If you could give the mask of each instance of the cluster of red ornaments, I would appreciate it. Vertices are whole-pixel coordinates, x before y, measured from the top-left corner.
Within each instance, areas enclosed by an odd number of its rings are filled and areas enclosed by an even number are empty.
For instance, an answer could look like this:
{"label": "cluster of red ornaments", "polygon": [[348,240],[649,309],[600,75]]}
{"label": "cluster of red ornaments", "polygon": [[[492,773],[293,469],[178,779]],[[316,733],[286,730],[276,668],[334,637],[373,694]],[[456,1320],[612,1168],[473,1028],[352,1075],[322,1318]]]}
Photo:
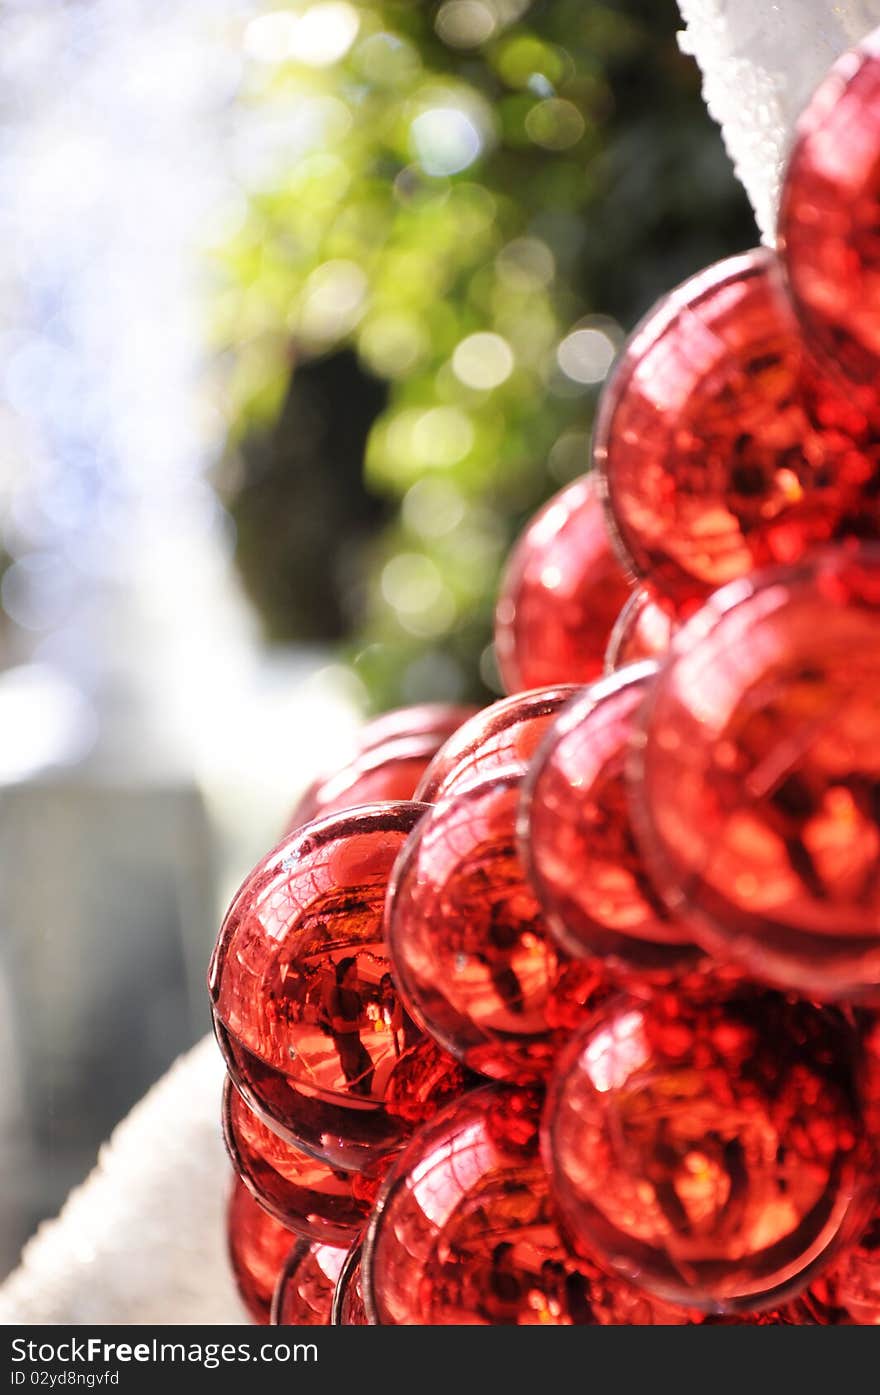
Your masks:
{"label": "cluster of red ornaments", "polygon": [[406,709],[367,726],[355,759],[309,789],[284,839],[245,880],[221,928],[209,975],[216,1031],[229,1070],[222,1124],[237,1178],[229,1209],[229,1245],[240,1290],[255,1320],[292,1324],[880,1324],[880,268],[880,37],[834,68],[802,121],[783,192],[778,255],[761,250],[715,265],[668,296],[633,334],[603,395],[595,437],[595,471],[567,488],[537,516],[514,550],[498,606],[497,653],[509,697],[479,712],[443,706]]}

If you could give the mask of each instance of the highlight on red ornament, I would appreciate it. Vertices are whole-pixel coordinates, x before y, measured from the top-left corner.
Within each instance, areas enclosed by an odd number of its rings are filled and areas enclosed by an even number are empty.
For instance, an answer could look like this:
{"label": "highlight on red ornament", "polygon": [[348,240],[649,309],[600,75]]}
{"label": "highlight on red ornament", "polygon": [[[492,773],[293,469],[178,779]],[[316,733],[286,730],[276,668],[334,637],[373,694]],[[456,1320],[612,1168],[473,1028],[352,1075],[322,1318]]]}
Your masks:
{"label": "highlight on red ornament", "polygon": [[414,796],[419,801],[433,804],[459,786],[499,768],[526,768],[549,725],[559,711],[578,689],[574,684],[564,684],[519,694],[493,703],[468,720],[446,742],[430,765]]}
{"label": "highlight on red ornament", "polygon": [[282,1223],[302,1236],[330,1245],[348,1245],[356,1238],[368,1218],[378,1187],[378,1178],[371,1187],[363,1175],[339,1171],[288,1143],[272,1131],[249,1106],[227,1077],[224,1089],[222,1117],[225,1141],[233,1167],[258,1204]]}
{"label": "highlight on red ornament", "polygon": [[520,770],[499,770],[442,798],[420,822],[396,865],[388,897],[387,936],[397,982],[408,1010],[424,1028],[471,1069],[492,1078],[523,1083],[544,1075],[560,1042],[579,1020],[585,1006],[608,988],[596,966],[571,962],[551,937],[517,851],[514,825],[523,782]]}
{"label": "highlight on red ornament", "polygon": [[289,1142],[337,1168],[367,1170],[406,1135],[406,1127],[384,1105],[390,1079],[405,1050],[421,1035],[401,1008],[383,936],[384,900],[394,860],[426,808],[411,801],[368,806],[310,824],[279,845],[246,879],[223,922],[212,960],[209,981],[216,1032],[232,1078],[250,1106]]}
{"label": "highlight on red ornament", "polygon": [[880,548],[833,549],[792,567],[745,579],[720,592],[675,640],[669,661],[662,667],[643,710],[644,739],[635,750],[631,771],[633,816],[652,877],[669,904],[711,954],[732,959],[754,976],[820,1000],[876,998],[880,981]]}
{"label": "highlight on red ornament", "polygon": [[634,664],[587,688],[569,702],[549,729],[530,767],[524,786],[518,826],[522,857],[548,925],[562,948],[574,956],[594,956],[615,981],[646,990],[709,966],[704,953],[695,946],[690,932],[659,899],[647,874],[633,833],[625,767],[640,710],[657,669],[654,663]]}
{"label": "highlight on red ornament", "polygon": [[503,684],[508,694],[563,683],[586,683],[601,675],[606,647],[614,622],[630,591],[630,581],[614,551],[605,524],[593,474],[577,479],[551,499],[529,524],[513,550],[501,586],[495,621],[495,652]]}
{"label": "highlight on red ornament", "polygon": [[301,797],[288,822],[288,834],[317,818],[364,804],[412,799],[433,758],[452,734],[479,709],[470,706],[447,704],[420,704],[388,713],[365,724],[358,736],[355,753],[345,765],[316,779]]}
{"label": "highlight on red ornament", "polygon": [[538,1141],[541,1094],[491,1085],[450,1106],[411,1140],[388,1176],[367,1233],[363,1258],[365,1304],[372,1321],[388,1325],[587,1325],[688,1323],[688,1313],[656,1300],[575,1257],[561,1239],[547,1174],[540,1160]]}
{"label": "highlight on red ornament", "polygon": [[876,491],[878,424],[877,399],[846,390],[817,368],[803,339],[774,254],[764,248],[720,262],[677,288],[648,315],[631,339],[604,391],[595,432],[594,453],[615,530],[637,574],[684,614],[716,589],[760,566],[796,560],[817,543],[852,534],[879,536]]}
{"label": "highlight on red ornament", "polygon": [[561,1055],[550,1089],[545,1116],[544,1151],[566,1233],[585,1254],[664,1299],[719,1313],[769,1308],[794,1295],[860,1235],[870,1215],[876,1191],[876,1152],[869,1125],[872,1105],[859,1096],[860,1046],[855,1032],[841,1013],[754,989],[726,999],[701,1003],[663,993],[648,1002],[625,997],[598,1013]]}
{"label": "highlight on red ornament", "polygon": [[788,278],[788,285],[805,334],[811,346],[831,371],[867,388],[870,396],[876,393],[880,361],[880,248],[877,237],[877,213],[880,191],[880,31],[876,31],[857,48],[842,57],[819,88],[799,121],[783,184],[778,225],[778,246]]}

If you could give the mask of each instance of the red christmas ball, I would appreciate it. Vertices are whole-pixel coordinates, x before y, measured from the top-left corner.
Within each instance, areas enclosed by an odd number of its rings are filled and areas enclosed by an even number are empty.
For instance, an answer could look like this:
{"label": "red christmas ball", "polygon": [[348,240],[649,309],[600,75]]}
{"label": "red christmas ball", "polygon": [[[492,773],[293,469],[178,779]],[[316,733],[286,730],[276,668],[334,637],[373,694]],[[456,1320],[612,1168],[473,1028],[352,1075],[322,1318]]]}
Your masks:
{"label": "red christmas ball", "polygon": [[444,703],[421,703],[387,711],[365,723],[356,734],[357,751],[361,753],[384,745],[390,740],[430,736],[446,739],[465,721],[474,715],[479,710],[475,705]]}
{"label": "red christmas ball", "polygon": [[657,670],[655,663],[636,664],[584,690],[566,706],[546,735],[526,778],[519,821],[520,846],[525,865],[550,929],[564,949],[576,956],[596,956],[613,977],[647,990],[708,966],[704,953],[695,947],[687,928],[670,913],[650,884],[633,832],[625,769],[641,706]]}
{"label": "red christmas ball", "polygon": [[644,741],[634,748],[632,779],[634,820],[651,875],[670,905],[711,953],[737,961],[753,976],[821,1000],[873,997],[880,981],[880,549],[827,551],[811,561],[737,583],[718,594],[677,638],[643,708]]}
{"label": "red christmas ball", "polygon": [[608,675],[629,664],[658,658],[666,654],[677,626],[675,619],[653,599],[646,588],[640,588],[632,593],[619,615],[611,634],[605,658],[605,674]]}
{"label": "red christmas ball", "polygon": [[782,190],[777,243],[787,272],[789,288],[810,346],[856,384],[865,384],[873,397],[880,368],[880,239],[878,235],[878,208],[880,204],[880,33],[875,33],[858,48],[841,58],[818,89],[799,122]]}
{"label": "red christmas ball", "polygon": [[538,1133],[541,1099],[538,1093],[487,1086],[449,1107],[413,1137],[387,1177],[364,1246],[364,1296],[372,1321],[392,1325],[600,1325],[687,1323],[689,1314],[659,1302],[575,1259],[561,1240],[547,1177],[539,1156]]}
{"label": "red christmas ball", "polygon": [[526,767],[555,716],[578,689],[573,685],[562,685],[517,695],[491,704],[462,725],[438,752],[417,789],[415,797],[421,802],[434,803],[458,786],[499,768]]}
{"label": "red christmas ball", "polygon": [[293,1326],[330,1326],[336,1285],[349,1252],[345,1249],[322,1244],[302,1238],[296,1243],[277,1282],[271,1307],[271,1321],[274,1325]]}
{"label": "red christmas ball", "polygon": [[601,675],[605,650],[614,621],[630,590],[629,580],[613,550],[592,474],[578,479],[557,494],[531,521],[511,554],[501,586],[496,614],[495,635],[496,657],[505,689],[510,693],[561,683],[586,683]]}
{"label": "red christmas ball", "polygon": [[722,1313],[775,1307],[803,1287],[858,1234],[873,1199],[875,1158],[858,1098],[859,1040],[840,1012],[756,991],[723,1000],[698,1002],[662,993],[648,1003],[627,997],[598,1013],[561,1055],[548,1098],[543,1143],[565,1229],[575,1243],[617,1272],[667,1300]]}
{"label": "red christmas ball", "polygon": [[369,1324],[364,1301],[362,1282],[362,1252],[361,1245],[357,1244],[349,1251],[339,1275],[336,1285],[331,1312],[331,1324],[335,1326],[365,1326]]}
{"label": "red christmas ball", "polygon": [[522,1082],[543,1076],[561,1040],[581,1018],[585,1004],[607,989],[594,965],[570,963],[551,938],[517,851],[514,829],[522,779],[520,771],[508,769],[457,789],[439,802],[420,823],[397,863],[388,896],[387,935],[397,981],[406,1006],[431,1035],[472,1069],[493,1078]]}
{"label": "red christmas ball", "polygon": [[286,1142],[270,1130],[227,1079],[224,1089],[222,1118],[225,1142],[234,1168],[257,1202],[283,1224],[300,1235],[324,1244],[344,1246],[351,1243],[366,1223],[378,1188],[378,1178],[371,1189],[361,1185],[355,1193],[353,1183],[358,1174],[341,1172]]}
{"label": "red christmas ball", "polygon": [[807,353],[774,256],[764,249],[718,263],[667,296],[635,332],[603,394],[595,436],[595,456],[616,528],[636,571],[675,606],[687,612],[718,587],[762,565],[795,561],[818,542],[852,533],[875,536],[878,530],[876,491],[878,431],[864,404],[822,375]]}
{"label": "red christmas ball", "polygon": [[366,725],[358,735],[356,751],[342,768],[318,778],[302,796],[288,822],[288,834],[315,818],[368,803],[410,800],[431,761],[452,733],[479,709],[471,706],[444,704],[422,704],[386,713]]}
{"label": "red christmas ball", "polygon": [[310,824],[279,845],[246,879],[226,916],[212,957],[209,980],[216,1032],[234,1082],[249,1103],[282,1137],[338,1168],[367,1170],[406,1134],[401,1121],[389,1114],[384,1102],[388,1081],[403,1051],[419,1034],[400,1010],[382,930],[385,893],[393,864],[407,837],[425,812],[424,806],[405,802],[375,805]]}
{"label": "red christmas ball", "polygon": [[235,1177],[230,1195],[227,1212],[227,1240],[230,1263],[239,1293],[254,1322],[261,1325],[269,1324],[273,1293],[289,1253],[297,1243],[298,1237],[258,1205],[242,1182]]}

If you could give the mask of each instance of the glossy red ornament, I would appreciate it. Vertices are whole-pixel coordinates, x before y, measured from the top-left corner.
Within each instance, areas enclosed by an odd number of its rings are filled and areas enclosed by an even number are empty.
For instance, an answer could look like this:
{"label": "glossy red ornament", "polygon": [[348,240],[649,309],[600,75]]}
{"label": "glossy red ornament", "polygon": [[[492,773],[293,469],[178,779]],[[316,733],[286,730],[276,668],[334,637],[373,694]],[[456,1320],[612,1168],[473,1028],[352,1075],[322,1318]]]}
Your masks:
{"label": "glossy red ornament", "polygon": [[365,1326],[369,1324],[364,1301],[362,1284],[361,1245],[357,1244],[350,1250],[341,1269],[336,1285],[331,1312],[331,1324],[337,1326]]}
{"label": "glossy red ornament", "polygon": [[573,685],[563,685],[517,695],[491,704],[461,726],[441,749],[430,765],[416,792],[418,801],[434,803],[458,786],[499,768],[526,767],[555,716],[578,689]]}
{"label": "glossy red ornament", "polygon": [[289,1253],[299,1238],[258,1205],[242,1182],[237,1177],[233,1183],[227,1210],[227,1240],[230,1263],[239,1293],[254,1322],[261,1325],[269,1324],[273,1293]]}
{"label": "glossy red ornament", "polygon": [[620,613],[612,631],[605,657],[605,674],[609,675],[628,664],[659,658],[667,652],[677,625],[673,617],[656,602],[644,587],[633,592]]}
{"label": "glossy red ornament", "polygon": [[348,1253],[346,1249],[321,1244],[302,1238],[296,1243],[277,1282],[271,1308],[271,1321],[273,1325],[294,1326],[331,1326],[332,1307],[336,1285]]}
{"label": "glossy red ornament", "polygon": [[282,1137],[338,1168],[367,1170],[406,1134],[401,1122],[389,1114],[384,1101],[389,1079],[404,1050],[420,1035],[400,1007],[383,938],[382,923],[386,887],[396,856],[426,809],[416,803],[404,802],[371,806],[310,824],[283,842],[250,874],[235,898],[220,931],[208,975],[216,1032],[231,1075],[246,1100]]}
{"label": "glossy red ornament", "polygon": [[538,1093],[487,1086],[449,1107],[414,1136],[389,1173],[366,1236],[363,1264],[364,1299],[372,1321],[392,1325],[614,1325],[688,1322],[687,1313],[656,1301],[574,1258],[560,1238],[546,1172],[539,1157],[538,1132],[541,1098]]}
{"label": "glossy red ornament", "polygon": [[475,715],[479,708],[471,704],[433,703],[420,703],[384,712],[364,724],[357,733],[357,751],[362,752],[384,745],[390,740],[431,736],[446,739],[465,721]]}
{"label": "glossy red ornament", "polygon": [[629,667],[587,688],[569,702],[549,730],[526,776],[518,825],[521,854],[548,925],[561,946],[572,955],[599,957],[609,975],[645,990],[695,972],[708,963],[681,922],[674,918],[652,888],[634,838],[625,769],[640,710],[658,667],[645,663]]}
{"label": "glossy red ornament", "polygon": [[502,583],[495,620],[495,652],[504,687],[510,693],[562,683],[586,683],[601,675],[605,650],[613,624],[630,591],[630,582],[612,547],[593,475],[587,475],[574,481],[550,500],[530,522],[512,551]]}
{"label": "glossy red ornament", "polygon": [[676,639],[643,708],[644,742],[635,749],[632,771],[633,819],[653,881],[709,952],[734,959],[754,976],[821,1000],[872,998],[880,982],[880,549],[860,548],[823,553],[811,562],[742,581],[720,592]]}
{"label": "glossy red ornament", "polygon": [[406,1006],[428,1032],[470,1068],[493,1078],[522,1082],[543,1076],[559,1044],[581,1019],[585,1006],[608,989],[594,964],[571,964],[551,938],[517,852],[514,829],[522,779],[518,769],[495,772],[444,797],[422,820],[397,863],[388,896],[387,934],[397,982]]}
{"label": "glossy red ornament", "polygon": [[842,1013],[758,991],[703,1003],[662,993],[648,1003],[625,997],[597,1014],[562,1054],[550,1089],[545,1116],[545,1154],[564,1225],[573,1242],[617,1272],[667,1300],[721,1313],[774,1307],[804,1286],[859,1234],[873,1200],[875,1159],[858,1097],[859,1043]]}
{"label": "glossy red ornament", "polygon": [[371,1188],[361,1185],[355,1192],[353,1183],[358,1174],[341,1172],[286,1142],[270,1130],[227,1079],[224,1090],[222,1119],[225,1142],[234,1168],[256,1201],[286,1226],[301,1235],[324,1244],[349,1245],[366,1223],[378,1186],[378,1178]]}
{"label": "glossy red ornament", "polygon": [[848,533],[877,536],[877,425],[864,403],[821,374],[808,356],[773,253],[759,250],[711,266],[665,298],[638,327],[604,391],[595,433],[595,456],[619,538],[637,573],[685,612],[718,587],[763,565],[795,561],[816,544]]}
{"label": "glossy red ornament", "polygon": [[291,833],[314,818],[369,803],[411,799],[430,762],[451,734],[479,709],[471,706],[444,704],[421,704],[387,713],[366,724],[358,735],[356,750],[342,768],[318,778],[302,796],[290,819],[287,832]]}
{"label": "glossy red ornament", "polygon": [[790,290],[810,345],[851,379],[874,390],[880,368],[880,242],[877,231],[880,196],[880,35],[875,33],[838,61],[817,91],[800,120],[783,185],[778,226],[778,246],[787,271]]}

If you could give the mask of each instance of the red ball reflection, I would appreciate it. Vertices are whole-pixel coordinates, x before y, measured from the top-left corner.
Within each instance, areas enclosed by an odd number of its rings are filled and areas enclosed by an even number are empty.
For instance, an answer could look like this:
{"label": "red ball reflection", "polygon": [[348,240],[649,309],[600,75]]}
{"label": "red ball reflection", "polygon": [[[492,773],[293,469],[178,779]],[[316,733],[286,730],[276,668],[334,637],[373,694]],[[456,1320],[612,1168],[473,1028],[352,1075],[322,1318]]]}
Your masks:
{"label": "red ball reflection", "polygon": [[299,1240],[289,1257],[275,1289],[271,1312],[271,1320],[274,1325],[295,1326],[330,1326],[336,1284],[347,1256],[347,1250],[317,1243],[303,1238]]}
{"label": "red ball reflection", "polygon": [[278,846],[245,881],[226,916],[212,958],[209,981],[217,1035],[235,1083],[247,1100],[283,1137],[337,1167],[367,1169],[403,1137],[402,1125],[384,1107],[388,1080],[404,1050],[419,1034],[400,1009],[381,929],[385,894],[392,866],[407,837],[426,809],[407,801],[373,806],[311,824]]}
{"label": "red ball reflection", "polygon": [[235,1169],[256,1200],[281,1222],[301,1235],[325,1244],[349,1245],[363,1227],[370,1212],[375,1193],[362,1189],[355,1193],[352,1186],[355,1174],[340,1172],[281,1139],[254,1113],[227,1079],[223,1099],[223,1130],[228,1152]]}
{"label": "red ball reflection", "polygon": [[364,1246],[364,1298],[373,1321],[394,1325],[644,1325],[689,1322],[687,1313],[657,1301],[573,1258],[560,1239],[547,1177],[538,1153],[539,1095],[490,1085],[448,1108],[413,1138],[388,1176]]}
{"label": "red ball reflection", "polygon": [[719,1312],[767,1308],[792,1295],[856,1235],[872,1199],[874,1160],[857,1100],[858,1042],[841,1014],[769,993],[755,993],[699,1004],[664,993],[647,1004],[628,997],[599,1013],[562,1053],[548,1099],[544,1141],[558,1205],[572,1239],[623,1275],[665,1298]]}
{"label": "red ball reflection", "polygon": [[504,687],[510,693],[561,683],[586,683],[601,675],[604,653],[613,624],[630,591],[629,580],[613,550],[592,474],[578,479],[557,494],[531,521],[511,554],[501,588],[496,614],[495,643],[497,660]]}
{"label": "red ball reflection", "polygon": [[880,364],[880,245],[877,234],[877,212],[880,187],[880,38],[876,33],[855,50],[842,57],[819,88],[799,122],[781,196],[778,243],[788,275],[790,290],[810,344],[854,381],[875,388]]}
{"label": "red ball reflection", "polygon": [[499,701],[485,708],[468,721],[446,742],[430,765],[414,796],[422,802],[435,803],[455,788],[495,769],[527,765],[555,716],[578,689],[573,685],[562,685],[522,694]]}
{"label": "red ball reflection", "polygon": [[821,375],[808,358],[773,255],[762,249],[724,261],[697,276],[667,297],[638,328],[603,394],[595,439],[595,453],[619,536],[638,573],[679,607],[690,608],[713,590],[761,565],[794,561],[816,543],[850,533],[877,535],[877,436],[875,399],[867,406]]}
{"label": "red ball reflection", "polygon": [[708,950],[739,961],[752,975],[819,999],[871,997],[880,981],[880,549],[825,553],[813,561],[737,584],[718,594],[681,634],[650,692],[644,712],[646,738],[633,763],[633,814],[653,880]]}
{"label": "red ball reflection", "polygon": [[396,978],[406,1005],[431,1034],[472,1069],[496,1079],[524,1081],[543,1075],[561,1041],[581,1018],[584,1005],[606,989],[594,965],[571,964],[552,941],[516,849],[515,822],[522,777],[516,770],[498,772],[445,796],[422,821],[397,863],[389,892],[387,930]]}
{"label": "red ball reflection", "polygon": [[299,1238],[260,1207],[240,1180],[236,1178],[233,1184],[227,1211],[227,1239],[230,1262],[239,1293],[254,1322],[262,1325],[269,1324],[272,1297],[287,1257]]}
{"label": "red ball reflection", "polygon": [[443,704],[421,704],[386,713],[364,726],[358,736],[356,749],[350,760],[339,770],[319,777],[302,796],[289,821],[287,832],[291,833],[312,819],[368,803],[411,799],[430,762],[451,734],[479,709],[471,706]]}
{"label": "red ball reflection", "polygon": [[605,674],[609,675],[628,664],[658,658],[667,652],[677,626],[675,620],[653,600],[645,587],[633,592],[620,613],[612,631],[605,657]]}
{"label": "red ball reflection", "polygon": [[526,778],[519,821],[520,847],[531,881],[552,932],[568,953],[600,957],[606,970],[643,988],[672,980],[706,962],[684,926],[671,916],[650,885],[633,833],[625,773],[626,762],[644,696],[657,671],[655,664],[634,665],[584,690],[567,705],[545,737]]}
{"label": "red ball reflection", "polygon": [[364,1301],[362,1284],[361,1247],[358,1243],[350,1251],[340,1272],[336,1285],[331,1313],[331,1324],[338,1326],[365,1326],[369,1324]]}

